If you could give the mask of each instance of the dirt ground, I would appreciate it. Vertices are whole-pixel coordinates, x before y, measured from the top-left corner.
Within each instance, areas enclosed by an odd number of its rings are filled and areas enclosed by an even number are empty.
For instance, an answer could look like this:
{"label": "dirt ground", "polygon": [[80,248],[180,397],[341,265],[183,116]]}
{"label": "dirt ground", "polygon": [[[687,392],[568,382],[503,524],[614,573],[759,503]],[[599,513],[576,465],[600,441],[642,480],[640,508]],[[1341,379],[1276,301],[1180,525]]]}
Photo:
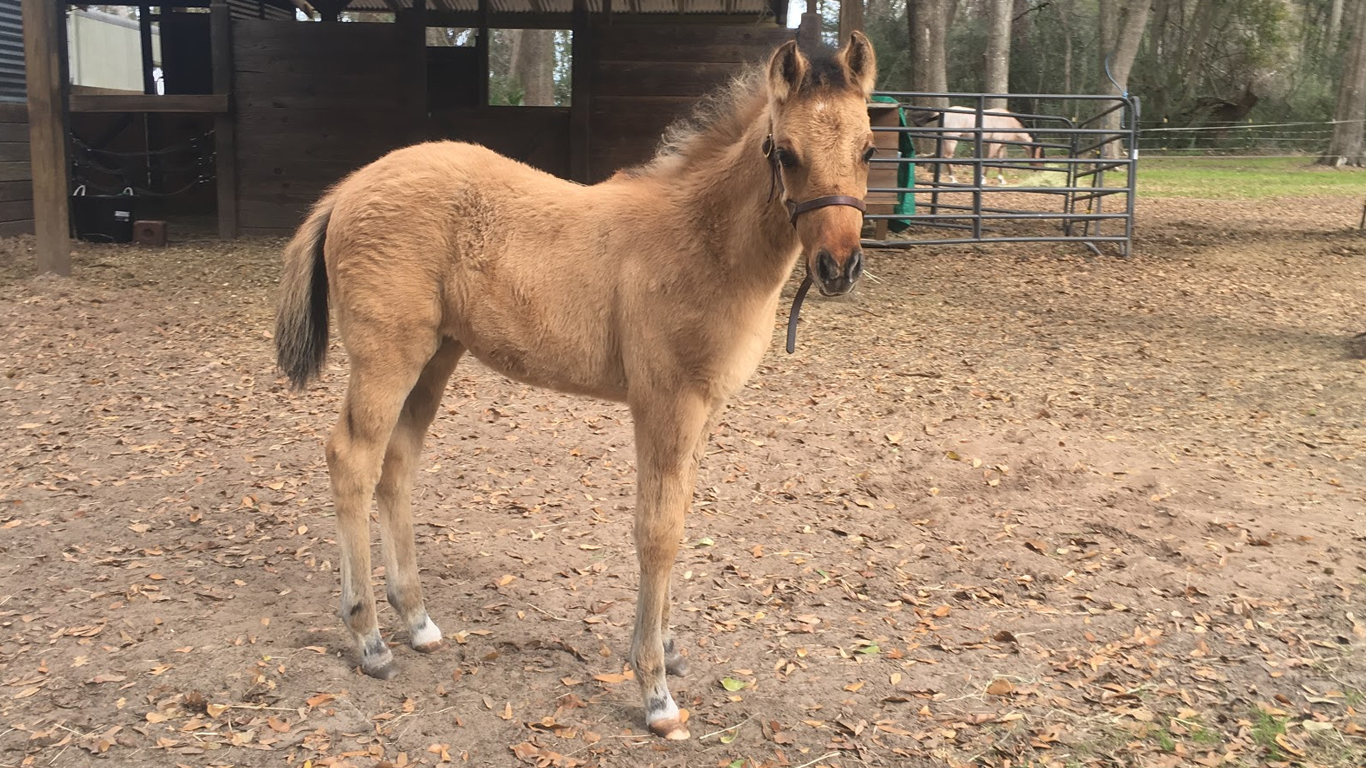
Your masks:
{"label": "dirt ground", "polygon": [[456,373],[419,473],[415,505],[428,606],[453,645],[432,657],[411,652],[381,602],[401,672],[389,683],[363,677],[337,615],[337,556],[322,446],[344,385],[345,355],[335,353],[321,385],[290,395],[274,371],[270,330],[279,241],[181,243],[166,249],[80,245],[73,279],[31,277],[27,241],[6,241],[0,269],[0,766],[350,766],[454,764],[520,766],[1364,766],[1366,753],[1366,363],[1346,354],[1346,339],[1366,329],[1366,238],[1355,232],[1359,198],[1245,201],[1142,200],[1134,259],[1096,258],[1071,245],[932,248],[871,254],[868,281],[848,300],[807,302],[795,355],[783,353],[779,312],[772,351],[714,433],[676,571],[674,622],[694,670],[673,686],[695,738],[677,745],[646,737],[636,683],[623,674],[637,574],[629,536],[635,471],[626,409],[515,385],[468,361]]}

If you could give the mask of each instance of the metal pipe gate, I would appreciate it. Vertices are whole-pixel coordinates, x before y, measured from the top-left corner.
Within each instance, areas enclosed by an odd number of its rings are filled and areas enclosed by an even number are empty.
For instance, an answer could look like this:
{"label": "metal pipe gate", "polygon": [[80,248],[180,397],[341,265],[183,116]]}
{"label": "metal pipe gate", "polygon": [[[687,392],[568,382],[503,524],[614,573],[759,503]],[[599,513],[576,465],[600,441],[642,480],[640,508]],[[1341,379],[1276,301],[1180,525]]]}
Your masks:
{"label": "metal pipe gate", "polygon": [[[896,100],[906,118],[905,125],[873,125],[874,132],[889,132],[910,136],[918,149],[911,158],[879,148],[870,172],[869,199],[914,195],[915,213],[908,216],[884,204],[870,203],[866,220],[874,226],[874,237],[861,241],[864,248],[908,249],[916,246],[989,243],[1078,242],[1100,256],[1106,243],[1126,257],[1131,253],[1137,162],[1137,126],[1141,104],[1134,96],[899,92],[887,91],[874,94]],[[987,110],[988,99],[1011,99],[1053,104],[1074,117]],[[984,127],[985,118],[997,115],[1017,117],[1031,141],[992,136],[1012,131],[1008,128]],[[1030,171],[1022,186],[990,186],[986,169]],[[992,146],[1043,150],[1043,158],[1017,157],[987,158],[985,150]],[[942,124],[945,112],[972,114],[972,126],[945,130]],[[971,167],[971,182],[946,181],[946,165]],[[912,173],[909,186],[887,185],[884,177],[897,178],[896,167],[909,164]],[[970,157],[943,157],[946,140],[972,147]],[[929,106],[947,101],[968,102],[972,106]],[[888,234],[890,224],[904,228],[896,237]],[[921,154],[922,149],[934,149],[927,157]]]}

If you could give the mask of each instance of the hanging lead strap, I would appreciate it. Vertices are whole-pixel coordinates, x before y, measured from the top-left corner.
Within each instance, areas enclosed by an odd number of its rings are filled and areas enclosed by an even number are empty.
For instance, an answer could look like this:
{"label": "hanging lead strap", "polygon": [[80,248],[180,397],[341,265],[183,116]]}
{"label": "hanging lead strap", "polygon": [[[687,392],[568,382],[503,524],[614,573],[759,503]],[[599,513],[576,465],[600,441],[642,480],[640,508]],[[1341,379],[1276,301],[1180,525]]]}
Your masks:
{"label": "hanging lead strap", "polygon": [[787,332],[786,350],[788,354],[794,353],[798,318],[801,305],[807,292],[813,283],[809,272],[801,284],[795,296],[790,313]]}

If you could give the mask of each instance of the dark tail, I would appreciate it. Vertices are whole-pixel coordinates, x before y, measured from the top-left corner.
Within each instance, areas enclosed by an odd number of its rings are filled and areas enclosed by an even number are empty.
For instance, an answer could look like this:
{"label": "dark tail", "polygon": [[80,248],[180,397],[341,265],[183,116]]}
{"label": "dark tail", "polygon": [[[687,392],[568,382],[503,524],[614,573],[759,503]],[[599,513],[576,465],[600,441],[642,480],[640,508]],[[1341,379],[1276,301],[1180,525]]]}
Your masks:
{"label": "dark tail", "polygon": [[278,365],[288,377],[294,390],[301,389],[312,379],[318,376],[326,359],[329,331],[328,281],[324,253],[325,237],[333,206],[332,194],[317,202],[308,218],[285,248],[275,332]]}

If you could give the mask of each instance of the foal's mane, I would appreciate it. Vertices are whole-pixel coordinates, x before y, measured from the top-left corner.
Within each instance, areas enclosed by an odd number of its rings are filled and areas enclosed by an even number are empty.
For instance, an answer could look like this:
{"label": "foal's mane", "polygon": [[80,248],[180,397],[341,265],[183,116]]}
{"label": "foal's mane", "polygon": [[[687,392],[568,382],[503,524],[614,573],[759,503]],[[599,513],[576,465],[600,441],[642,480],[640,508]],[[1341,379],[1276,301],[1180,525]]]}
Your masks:
{"label": "foal's mane", "polygon": [[[645,163],[621,172],[628,177],[651,175],[657,172],[678,171],[704,163],[742,139],[750,127],[768,105],[767,77],[768,61],[746,65],[727,83],[704,96],[687,115],[676,120],[666,128],[653,158]],[[848,88],[849,83],[845,67],[837,60],[835,49],[823,46],[820,50],[807,54],[808,69],[801,88],[818,86],[835,89]]]}

